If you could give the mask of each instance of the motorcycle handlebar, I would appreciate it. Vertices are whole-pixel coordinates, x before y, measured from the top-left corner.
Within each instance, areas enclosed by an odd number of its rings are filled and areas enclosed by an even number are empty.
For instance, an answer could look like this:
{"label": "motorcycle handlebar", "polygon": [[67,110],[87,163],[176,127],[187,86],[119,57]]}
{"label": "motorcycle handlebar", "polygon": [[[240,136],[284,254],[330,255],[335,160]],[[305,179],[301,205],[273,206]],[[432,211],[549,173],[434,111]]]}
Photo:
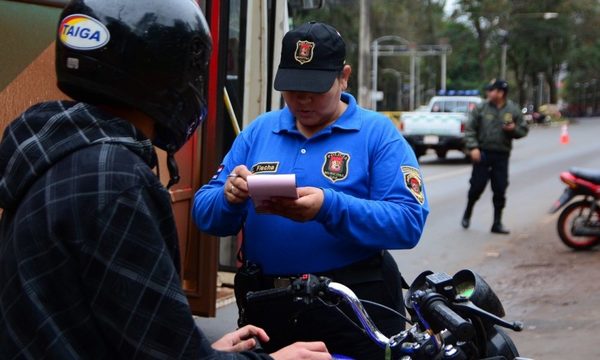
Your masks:
{"label": "motorcycle handlebar", "polygon": [[291,286],[286,286],[288,287],[270,289],[257,291],[251,291],[246,294],[246,301],[250,302],[275,299],[283,297],[292,293]]}
{"label": "motorcycle handlebar", "polygon": [[[280,298],[285,296],[293,295],[298,299],[309,301],[319,296],[321,291],[339,296],[349,304],[367,333],[374,341],[382,346],[396,346],[399,339],[389,338],[380,332],[372,321],[361,303],[352,290],[339,283],[333,282],[326,278],[318,278],[313,275],[306,275],[294,281],[291,285],[284,288],[278,288],[249,292],[245,298],[250,302]],[[445,298],[441,295],[434,292],[419,292],[415,298],[424,312],[426,317],[432,320],[435,333],[447,328],[459,341],[469,341],[474,335],[475,331],[474,326],[447,306]]]}
{"label": "motorcycle handlebar", "polygon": [[427,314],[429,314],[436,323],[441,329],[446,329],[452,333],[458,341],[469,341],[474,335],[475,331],[474,326],[447,306],[446,303],[440,295],[432,294],[426,299],[423,308]]}
{"label": "motorcycle handlebar", "polygon": [[248,302],[254,302],[263,300],[280,298],[288,295],[292,295],[301,300],[309,302],[320,296],[322,291],[336,295],[345,300],[350,306],[360,322],[369,337],[378,344],[383,347],[388,346],[393,347],[398,345],[397,339],[392,339],[387,337],[379,331],[362,305],[358,298],[352,290],[340,283],[332,282],[327,278],[319,278],[313,275],[305,275],[293,281],[291,285],[284,288],[277,288],[252,292],[248,292],[246,298]]}

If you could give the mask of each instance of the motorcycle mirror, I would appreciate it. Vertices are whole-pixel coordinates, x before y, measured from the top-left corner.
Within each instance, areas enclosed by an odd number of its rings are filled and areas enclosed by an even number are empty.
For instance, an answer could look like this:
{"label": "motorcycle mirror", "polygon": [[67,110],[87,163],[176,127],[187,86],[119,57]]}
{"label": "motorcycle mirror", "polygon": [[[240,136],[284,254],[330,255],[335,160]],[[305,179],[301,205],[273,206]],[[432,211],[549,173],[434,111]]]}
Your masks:
{"label": "motorcycle mirror", "polygon": [[500,301],[491,288],[480,275],[468,269],[464,269],[456,273],[453,278],[457,294],[457,299],[461,297],[469,300],[478,307],[501,318],[505,316],[505,311]]}

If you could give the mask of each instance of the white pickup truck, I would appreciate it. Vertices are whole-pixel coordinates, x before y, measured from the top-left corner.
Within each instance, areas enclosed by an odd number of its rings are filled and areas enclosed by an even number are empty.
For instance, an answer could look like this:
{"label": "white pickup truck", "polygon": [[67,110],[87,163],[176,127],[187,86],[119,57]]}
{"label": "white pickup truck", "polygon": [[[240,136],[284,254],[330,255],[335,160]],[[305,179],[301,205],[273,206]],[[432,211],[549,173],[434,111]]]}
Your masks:
{"label": "white pickup truck", "polygon": [[427,149],[433,149],[439,158],[445,158],[448,150],[460,150],[466,153],[464,142],[464,136],[465,124],[469,116],[469,112],[484,100],[476,95],[470,96],[434,96],[430,101],[426,109],[422,111],[406,112],[402,113],[400,119],[400,128],[403,135],[413,148],[417,157],[418,158],[426,153]]}

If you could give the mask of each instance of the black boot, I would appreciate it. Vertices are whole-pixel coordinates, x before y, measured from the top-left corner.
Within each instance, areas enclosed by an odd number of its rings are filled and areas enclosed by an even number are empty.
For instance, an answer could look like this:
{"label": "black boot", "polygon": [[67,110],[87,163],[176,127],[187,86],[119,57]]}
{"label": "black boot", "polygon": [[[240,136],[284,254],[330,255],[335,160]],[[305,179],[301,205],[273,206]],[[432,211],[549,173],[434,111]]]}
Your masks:
{"label": "black boot", "polygon": [[469,228],[470,224],[470,219],[475,202],[473,201],[469,201],[465,210],[461,223],[462,227],[465,229]]}
{"label": "black boot", "polygon": [[505,228],[501,221],[502,215],[502,209],[500,208],[495,208],[494,213],[494,222],[492,227],[491,230],[492,233],[503,234],[508,234],[511,232],[506,228]]}

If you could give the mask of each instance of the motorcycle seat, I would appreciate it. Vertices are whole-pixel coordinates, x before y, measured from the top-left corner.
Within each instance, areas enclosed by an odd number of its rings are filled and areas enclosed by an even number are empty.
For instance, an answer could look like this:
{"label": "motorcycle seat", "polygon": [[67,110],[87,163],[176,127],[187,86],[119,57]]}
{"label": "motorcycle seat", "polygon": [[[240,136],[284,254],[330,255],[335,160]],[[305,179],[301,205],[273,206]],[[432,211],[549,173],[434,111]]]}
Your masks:
{"label": "motorcycle seat", "polygon": [[600,171],[596,170],[580,168],[571,168],[570,171],[575,176],[588,181],[592,182],[596,184],[600,184]]}

